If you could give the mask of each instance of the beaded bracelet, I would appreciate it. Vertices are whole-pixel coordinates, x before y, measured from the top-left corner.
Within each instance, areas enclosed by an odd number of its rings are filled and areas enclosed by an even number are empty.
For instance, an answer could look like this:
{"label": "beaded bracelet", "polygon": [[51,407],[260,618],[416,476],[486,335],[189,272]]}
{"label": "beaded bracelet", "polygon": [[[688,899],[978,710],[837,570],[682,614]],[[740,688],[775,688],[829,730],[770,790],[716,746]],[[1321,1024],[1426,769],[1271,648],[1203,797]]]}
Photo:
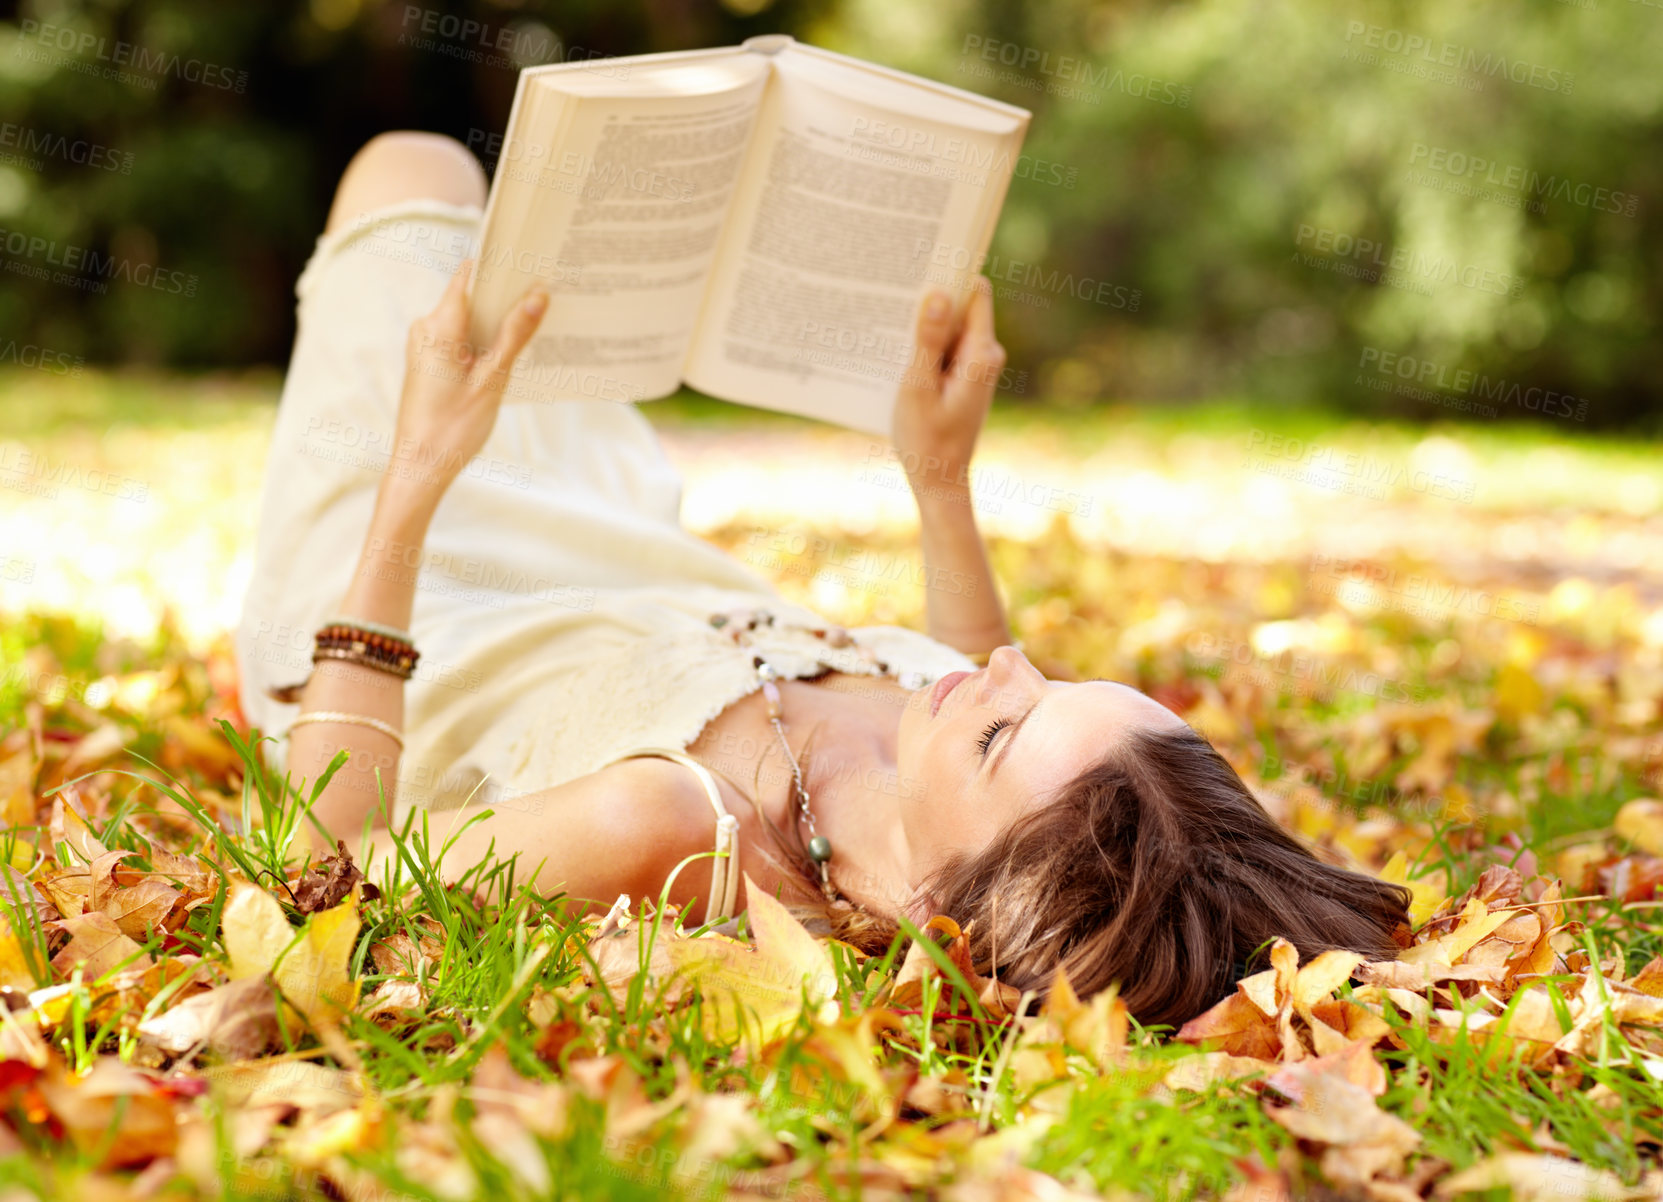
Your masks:
{"label": "beaded bracelet", "polygon": [[[311,658],[314,665],[324,660],[336,660],[352,663],[396,676],[402,680],[409,680],[420,657],[407,632],[370,622],[334,617],[318,630],[314,637],[315,648]],[[311,679],[310,674],[306,680],[287,685],[268,687],[267,694],[275,700],[287,704],[298,702],[302,692]]]}
{"label": "beaded bracelet", "polygon": [[337,659],[393,674],[408,680],[421,656],[407,639],[348,623],[337,623],[321,628],[315,636],[314,664],[323,659]]}
{"label": "beaded bracelet", "polygon": [[398,643],[413,645],[413,640],[410,632],[361,619],[356,619],[342,615],[336,615],[327,619],[323,624],[323,628],[338,626],[345,626],[381,635]]}

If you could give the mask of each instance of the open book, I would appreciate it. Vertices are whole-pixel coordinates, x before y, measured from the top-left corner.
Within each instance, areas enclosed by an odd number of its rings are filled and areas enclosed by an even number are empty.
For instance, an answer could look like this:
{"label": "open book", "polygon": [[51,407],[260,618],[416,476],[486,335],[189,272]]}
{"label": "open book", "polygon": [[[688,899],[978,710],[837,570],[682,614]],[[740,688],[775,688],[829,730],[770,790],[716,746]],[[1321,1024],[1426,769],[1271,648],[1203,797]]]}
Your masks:
{"label": "open book", "polygon": [[887,436],[895,393],[910,362],[917,309],[926,291],[942,287],[959,299],[984,259],[1030,116],[1026,110],[770,34],[732,48],[553,64],[522,71],[488,200],[472,296],[473,342],[488,346],[508,310],[536,280],[548,285],[552,300],[536,335],[515,366],[507,398],[651,400],[674,393],[683,382],[721,399],[808,416]]}

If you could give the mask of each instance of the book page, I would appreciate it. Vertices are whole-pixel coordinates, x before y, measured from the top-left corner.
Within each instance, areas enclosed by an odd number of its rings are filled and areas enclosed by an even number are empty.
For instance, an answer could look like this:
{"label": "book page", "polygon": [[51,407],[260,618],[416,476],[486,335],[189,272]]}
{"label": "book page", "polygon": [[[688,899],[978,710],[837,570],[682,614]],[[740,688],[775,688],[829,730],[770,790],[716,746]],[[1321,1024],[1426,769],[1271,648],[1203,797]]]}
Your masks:
{"label": "book page", "polygon": [[772,56],[776,64],[733,204],[685,374],[690,384],[719,398],[818,418],[887,437],[895,393],[912,357],[914,316],[924,293],[933,287],[962,288],[981,261],[1014,165],[1027,114],[988,102],[986,109],[908,83],[900,74],[844,67],[794,45]]}
{"label": "book page", "polygon": [[474,340],[488,345],[508,310],[535,281],[548,285],[552,299],[538,331],[516,363],[505,400],[601,399],[636,400],[666,395],[678,389],[696,314],[767,76],[767,67],[754,56],[730,53],[669,63],[607,59],[578,71],[538,73],[525,81],[500,153],[473,292]]}

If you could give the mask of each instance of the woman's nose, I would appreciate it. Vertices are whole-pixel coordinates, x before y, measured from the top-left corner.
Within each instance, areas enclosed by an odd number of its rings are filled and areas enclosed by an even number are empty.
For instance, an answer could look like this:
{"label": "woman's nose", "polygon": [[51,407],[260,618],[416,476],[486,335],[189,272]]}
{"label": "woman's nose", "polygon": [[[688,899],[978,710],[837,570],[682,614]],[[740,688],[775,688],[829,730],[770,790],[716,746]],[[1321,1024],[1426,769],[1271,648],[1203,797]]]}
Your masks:
{"label": "woman's nose", "polygon": [[1043,683],[1043,677],[1016,646],[1005,645],[995,649],[990,655],[988,662],[988,682],[994,688],[1012,691],[1021,691]]}

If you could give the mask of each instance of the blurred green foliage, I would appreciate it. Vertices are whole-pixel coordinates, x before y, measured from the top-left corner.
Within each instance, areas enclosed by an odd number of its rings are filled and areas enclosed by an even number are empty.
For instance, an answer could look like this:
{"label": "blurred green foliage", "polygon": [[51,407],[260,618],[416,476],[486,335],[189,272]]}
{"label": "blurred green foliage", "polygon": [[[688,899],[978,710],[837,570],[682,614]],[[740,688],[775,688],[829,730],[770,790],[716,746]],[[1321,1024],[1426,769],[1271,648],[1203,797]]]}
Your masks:
{"label": "blurred green foliage", "polygon": [[[33,0],[0,12],[0,335],[96,362],[189,367],[283,362],[292,333],[292,284],[322,224],[334,180],[358,144],[385,128],[432,128],[475,143],[505,125],[517,65],[592,54],[628,54],[727,43],[773,29],[1025,105],[1036,115],[988,267],[1001,283],[1001,331],[1036,395],[1060,403],[1227,394],[1336,405],[1373,415],[1547,417],[1572,426],[1654,422],[1663,370],[1654,321],[1663,297],[1663,6],[1631,0],[1521,5],[1228,0],[1175,4],[984,0],[506,0],[429,5],[398,0],[214,3],[210,0]],[[156,267],[151,279],[117,277],[101,293],[49,278],[78,261],[83,284],[105,260]],[[449,16],[476,22],[473,34],[444,36]]]}

